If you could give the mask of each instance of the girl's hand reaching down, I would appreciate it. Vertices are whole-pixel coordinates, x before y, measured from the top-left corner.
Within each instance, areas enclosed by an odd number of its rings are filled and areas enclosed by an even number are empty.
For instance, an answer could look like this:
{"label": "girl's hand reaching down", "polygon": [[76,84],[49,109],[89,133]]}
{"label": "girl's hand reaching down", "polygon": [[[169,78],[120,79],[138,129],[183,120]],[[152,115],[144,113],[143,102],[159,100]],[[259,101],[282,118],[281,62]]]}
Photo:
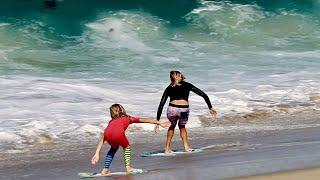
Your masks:
{"label": "girl's hand reaching down", "polygon": [[99,160],[99,154],[96,154],[92,157],[91,162],[93,165],[97,163]]}

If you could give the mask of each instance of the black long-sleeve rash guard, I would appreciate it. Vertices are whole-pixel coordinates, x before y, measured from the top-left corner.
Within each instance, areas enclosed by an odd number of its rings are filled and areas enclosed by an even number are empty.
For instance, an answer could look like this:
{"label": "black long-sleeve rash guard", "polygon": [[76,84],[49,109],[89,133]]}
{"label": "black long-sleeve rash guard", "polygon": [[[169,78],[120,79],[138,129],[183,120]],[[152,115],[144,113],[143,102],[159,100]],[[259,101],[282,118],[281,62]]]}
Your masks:
{"label": "black long-sleeve rash guard", "polygon": [[205,101],[209,109],[213,108],[212,107],[211,103],[208,96],[202,91],[190,83],[183,81],[182,81],[180,85],[173,86],[169,85],[165,90],[162,96],[160,103],[158,107],[157,116],[157,120],[161,120],[160,119],[162,113],[163,107],[166,102],[167,98],[170,97],[170,102],[174,100],[184,100],[188,101],[190,91],[191,91],[204,98]]}

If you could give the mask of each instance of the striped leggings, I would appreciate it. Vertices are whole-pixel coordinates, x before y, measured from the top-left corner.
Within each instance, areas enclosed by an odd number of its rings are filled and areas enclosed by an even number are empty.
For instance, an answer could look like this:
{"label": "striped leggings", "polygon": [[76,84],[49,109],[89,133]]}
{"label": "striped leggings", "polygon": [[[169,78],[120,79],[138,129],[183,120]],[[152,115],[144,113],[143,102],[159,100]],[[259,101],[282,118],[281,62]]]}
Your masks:
{"label": "striped leggings", "polygon": [[[116,153],[119,148],[119,147],[114,148],[112,147],[111,147],[105,159],[104,164],[104,168],[109,168],[114,157]],[[124,154],[125,167],[126,166],[130,166],[131,162],[131,147],[129,146],[125,148],[123,148]]]}

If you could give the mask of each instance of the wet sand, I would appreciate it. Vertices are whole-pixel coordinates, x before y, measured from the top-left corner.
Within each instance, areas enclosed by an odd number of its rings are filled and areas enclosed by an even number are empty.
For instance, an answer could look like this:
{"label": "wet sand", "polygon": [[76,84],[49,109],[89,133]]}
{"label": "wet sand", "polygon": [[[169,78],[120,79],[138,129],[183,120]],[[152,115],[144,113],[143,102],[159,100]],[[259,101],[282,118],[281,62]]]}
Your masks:
{"label": "wet sand", "polygon": [[[190,138],[190,144],[194,147],[203,147],[213,145],[203,153],[183,156],[148,158],[139,157],[139,153],[143,151],[154,151],[162,149],[164,142],[165,131],[158,135],[154,135],[151,133],[141,133],[135,136],[132,142],[133,156],[133,165],[138,168],[144,168],[152,171],[145,174],[110,178],[104,177],[95,179],[168,179],[226,179],[252,176],[262,174],[314,167],[320,166],[320,127],[309,127],[283,130],[263,130],[252,132],[233,132],[217,133],[213,132],[211,128],[195,129],[189,130]],[[38,145],[26,153],[10,154],[1,154],[2,158],[0,165],[0,179],[79,179],[76,173],[86,171],[92,172],[99,171],[102,167],[102,163],[96,166],[89,164],[97,142],[87,141],[80,143],[70,143],[64,144],[64,142]],[[111,167],[111,171],[124,171],[122,152],[120,149]],[[320,121],[318,112],[314,112],[305,114],[301,113],[293,118],[307,118],[311,122]],[[178,131],[175,136],[174,148],[180,148],[181,144]],[[101,154],[102,161],[105,156]]]}
{"label": "wet sand", "polygon": [[274,180],[281,180],[288,179],[292,180],[296,179],[313,180],[318,180],[320,176],[320,169],[318,166],[317,168],[313,168],[300,170],[291,171],[275,173],[260,175],[255,176],[247,177],[240,178],[240,180],[267,180],[265,179]]}

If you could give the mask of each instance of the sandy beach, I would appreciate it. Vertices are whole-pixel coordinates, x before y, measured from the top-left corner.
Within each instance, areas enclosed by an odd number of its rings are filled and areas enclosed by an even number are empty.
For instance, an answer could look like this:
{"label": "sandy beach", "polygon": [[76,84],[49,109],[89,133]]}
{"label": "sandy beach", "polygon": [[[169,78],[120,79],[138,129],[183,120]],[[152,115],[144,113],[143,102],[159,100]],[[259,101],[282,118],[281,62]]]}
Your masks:
{"label": "sandy beach", "polygon": [[[318,169],[299,171],[292,173],[284,173],[259,176],[253,176],[255,175],[299,169],[303,169],[320,166],[320,155],[319,151],[320,145],[320,127],[308,127],[306,128],[301,128],[277,130],[264,130],[252,132],[231,133],[233,132],[217,133],[213,132],[211,128],[204,128],[200,131],[196,129],[190,129],[190,142],[193,147],[209,147],[202,153],[184,156],[169,157],[147,158],[140,157],[139,153],[143,151],[154,151],[162,149],[165,135],[164,131],[157,135],[149,132],[145,132],[134,135],[130,134],[132,140],[133,152],[133,165],[138,168],[150,169],[149,173],[141,175],[133,175],[114,178],[118,179],[224,179],[244,177],[258,178],[272,177],[276,178],[289,177],[299,177],[303,173],[316,173]],[[92,166],[90,163],[90,159],[94,151],[96,141],[84,141],[71,143],[59,142],[38,145],[31,147],[26,153],[2,153],[3,161],[1,161],[0,170],[0,179],[79,179],[76,173],[85,171],[94,172],[100,170],[102,165]],[[309,121],[311,122],[319,120],[319,111],[302,112],[295,115],[287,116],[287,118],[304,118],[305,122]],[[120,151],[116,154],[116,158],[111,167],[111,171],[124,171],[123,164],[122,152]],[[177,132],[175,136],[174,148],[181,149],[181,141]],[[253,121],[247,123],[255,123],[255,119]],[[107,178],[96,178],[99,179],[109,179]],[[265,119],[266,122],[271,119]]]}
{"label": "sandy beach", "polygon": [[264,180],[268,179],[273,180],[277,180],[290,179],[292,180],[296,179],[315,180],[319,179],[320,175],[320,168],[318,167],[314,168],[299,170],[291,171],[275,173],[262,175],[257,175],[257,176],[238,178],[241,180],[247,179],[248,180]]}

